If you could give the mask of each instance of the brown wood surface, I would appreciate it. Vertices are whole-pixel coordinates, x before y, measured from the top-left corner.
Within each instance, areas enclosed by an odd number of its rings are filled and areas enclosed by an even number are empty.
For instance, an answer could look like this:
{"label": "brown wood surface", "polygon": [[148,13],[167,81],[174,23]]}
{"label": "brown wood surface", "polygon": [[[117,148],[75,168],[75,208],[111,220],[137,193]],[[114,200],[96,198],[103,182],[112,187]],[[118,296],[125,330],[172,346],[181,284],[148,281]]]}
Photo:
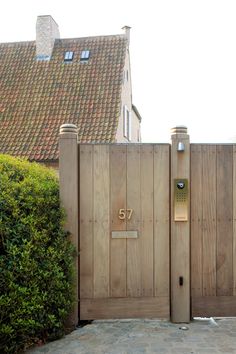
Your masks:
{"label": "brown wood surface", "polygon": [[129,239],[127,241],[127,296],[132,297],[141,297],[141,256],[142,258],[141,240],[142,236],[141,231],[141,193],[140,195],[141,187],[140,160],[140,145],[128,145],[127,148],[127,208],[133,209],[133,213],[131,219],[127,221],[127,230],[137,230],[139,235],[138,238],[133,240]]}
{"label": "brown wood surface", "polygon": [[164,318],[169,319],[169,297],[145,297],[139,298],[126,298],[84,299],[81,300],[81,320],[104,319],[129,318]]}
{"label": "brown wood surface", "polygon": [[232,232],[232,198],[233,194],[232,183],[232,145],[221,145],[217,147],[217,295],[221,296],[226,295],[233,295],[232,262],[232,249],[233,245]]}
{"label": "brown wood surface", "polygon": [[109,244],[110,238],[110,226],[109,217],[110,213],[109,196],[110,183],[109,178],[109,145],[95,145],[94,148],[94,206],[93,210],[94,216],[94,298],[109,297],[109,272],[110,274],[109,266],[110,254],[109,250],[110,246]]}
{"label": "brown wood surface", "polygon": [[203,257],[202,232],[202,190],[203,186],[202,175],[202,146],[194,144],[195,145],[191,145],[191,206],[191,292],[193,296],[202,296],[202,281],[203,283],[202,274]]}
{"label": "brown wood surface", "polygon": [[170,150],[169,145],[154,145],[154,296],[169,296],[170,289],[169,284],[170,256],[169,258],[170,236],[170,228],[169,197],[170,199],[169,185],[170,161],[169,156]]}
{"label": "brown wood surface", "polygon": [[[101,145],[82,145],[81,149],[80,182],[80,203],[81,271],[81,319],[104,318],[150,317],[169,317],[169,146],[148,144],[142,145]],[[138,238],[128,239],[112,238],[112,231],[134,231],[138,233]],[[118,216],[119,209],[133,209],[131,219],[120,220]]]}
{"label": "brown wood surface", "polygon": [[[111,226],[110,224],[111,231],[122,231],[126,230],[126,219],[122,220],[119,219],[119,209],[126,209],[126,145],[116,145],[118,146],[110,145],[110,189],[111,211]],[[110,260],[110,279],[111,297],[126,297],[126,270],[127,266],[126,261],[126,239],[111,239]]]}
{"label": "brown wood surface", "polygon": [[[189,211],[188,214],[188,221],[184,221],[174,222],[174,178],[185,178],[190,179],[190,157],[189,136],[186,134],[177,134],[172,136],[171,161],[171,313],[172,321],[178,323],[190,321],[190,228]],[[183,142],[185,146],[185,151],[181,153],[177,151],[177,146],[179,141]],[[181,286],[179,282],[179,277],[183,277],[183,285]],[[191,189],[191,180],[189,185]]]}
{"label": "brown wood surface", "polygon": [[72,307],[71,312],[66,322],[67,328],[73,328],[78,324],[79,312],[79,266],[78,268],[79,260],[78,256],[79,252],[79,221],[78,217],[79,211],[78,212],[79,202],[79,182],[78,184],[79,158],[78,154],[79,152],[77,141],[77,133],[62,133],[61,131],[59,142],[59,172],[60,194],[60,198],[62,205],[66,212],[66,223],[65,221],[64,229],[70,233],[69,238],[75,249],[76,253],[73,264],[75,277],[76,281],[74,285],[74,296],[75,300]]}
{"label": "brown wood surface", "polygon": [[192,316],[195,317],[214,317],[212,316],[219,317],[229,317],[236,316],[236,296],[204,296],[202,297],[193,297],[192,300],[193,305],[192,306]]}
{"label": "brown wood surface", "polygon": [[[203,145],[202,148],[202,204],[203,226],[203,242],[202,246],[203,252],[203,290],[202,295],[211,296],[216,295],[216,203],[217,199],[216,180],[217,176],[216,171],[216,145]],[[195,295],[201,295],[199,294],[192,294]]]}
{"label": "brown wood surface", "polygon": [[[236,313],[236,297],[231,296],[235,294],[235,257],[236,253],[235,236],[236,229],[235,227],[236,213],[235,208],[236,194],[234,186],[236,181],[236,169],[235,146],[231,145],[202,145],[202,161],[194,161],[195,158],[193,152],[191,155],[191,164],[192,176],[191,180],[192,188],[192,207],[191,214],[193,219],[197,211],[197,205],[202,206],[202,293],[197,293],[194,288],[201,268],[199,260],[199,266],[192,266],[191,272],[192,280],[192,316],[234,316]],[[192,219],[191,232],[192,253],[191,256],[193,265],[193,257],[199,257],[201,243],[197,244],[197,232],[201,233],[201,227],[194,229],[193,221]],[[197,170],[202,169],[201,196],[197,195],[197,187],[198,183]]]}
{"label": "brown wood surface", "polygon": [[80,226],[80,280],[81,284],[80,289],[80,298],[93,298],[93,147],[90,145],[81,145],[80,148],[80,210],[79,214]]}
{"label": "brown wood surface", "polygon": [[236,145],[233,145],[233,295],[236,296]]}
{"label": "brown wood surface", "polygon": [[153,261],[153,145],[141,145],[141,219],[141,235],[140,239],[141,253],[141,292],[143,297],[149,296],[153,296],[154,293],[153,288],[153,276],[154,272]]}

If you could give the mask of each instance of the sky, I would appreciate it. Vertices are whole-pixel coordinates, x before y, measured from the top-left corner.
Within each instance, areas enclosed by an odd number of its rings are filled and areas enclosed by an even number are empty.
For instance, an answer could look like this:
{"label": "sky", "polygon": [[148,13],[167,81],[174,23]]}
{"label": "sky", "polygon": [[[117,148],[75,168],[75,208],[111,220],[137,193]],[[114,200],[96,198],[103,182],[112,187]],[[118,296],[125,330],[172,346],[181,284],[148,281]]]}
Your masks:
{"label": "sky", "polygon": [[1,3],[0,22],[0,42],[7,42],[35,40],[35,28],[37,15],[51,15],[58,24],[61,38],[68,38],[88,36],[118,34],[124,32],[120,29],[125,25],[132,26],[130,48],[133,95],[133,101],[142,116],[142,142],[170,142],[170,129],[177,125],[187,125],[191,143],[225,143],[236,142],[236,0],[151,0],[139,1],[123,0],[116,1],[112,0],[68,0],[64,1],[54,0],[10,0]]}

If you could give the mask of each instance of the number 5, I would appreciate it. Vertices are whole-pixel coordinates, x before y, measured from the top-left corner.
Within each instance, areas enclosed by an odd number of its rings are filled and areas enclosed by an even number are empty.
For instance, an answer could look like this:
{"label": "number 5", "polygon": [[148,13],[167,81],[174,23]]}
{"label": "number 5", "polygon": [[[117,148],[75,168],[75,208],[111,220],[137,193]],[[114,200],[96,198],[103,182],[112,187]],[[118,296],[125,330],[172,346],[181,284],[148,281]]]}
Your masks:
{"label": "number 5", "polygon": [[120,220],[124,220],[126,217],[125,209],[119,209],[119,218]]}

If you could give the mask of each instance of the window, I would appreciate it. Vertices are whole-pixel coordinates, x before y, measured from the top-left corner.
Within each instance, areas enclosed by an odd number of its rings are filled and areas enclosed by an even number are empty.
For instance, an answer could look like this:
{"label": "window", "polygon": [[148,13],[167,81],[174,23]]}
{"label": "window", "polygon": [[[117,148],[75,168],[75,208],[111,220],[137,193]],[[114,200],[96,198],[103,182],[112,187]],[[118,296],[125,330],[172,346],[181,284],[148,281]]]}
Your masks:
{"label": "window", "polygon": [[129,74],[128,70],[125,70],[123,73],[123,84],[124,84],[129,81]]}
{"label": "window", "polygon": [[131,140],[131,113],[128,109],[126,105],[123,108],[123,127],[124,137],[126,137],[130,142]]}
{"label": "window", "polygon": [[74,52],[72,51],[67,51],[66,53],[65,51],[64,60],[65,61],[72,61],[73,60]]}
{"label": "window", "polygon": [[82,51],[80,59],[81,61],[85,61],[89,59],[90,55],[90,51],[88,50],[84,50],[86,51]]}

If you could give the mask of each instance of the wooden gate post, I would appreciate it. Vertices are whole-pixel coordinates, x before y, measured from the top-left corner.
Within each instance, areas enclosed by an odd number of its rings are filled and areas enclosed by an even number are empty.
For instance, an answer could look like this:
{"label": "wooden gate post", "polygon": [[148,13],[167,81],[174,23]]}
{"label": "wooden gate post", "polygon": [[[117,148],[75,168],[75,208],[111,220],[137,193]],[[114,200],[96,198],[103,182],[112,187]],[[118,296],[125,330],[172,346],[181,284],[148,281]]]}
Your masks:
{"label": "wooden gate post", "polygon": [[[76,249],[76,254],[78,255],[78,183],[78,141],[77,127],[72,124],[64,124],[60,127],[59,150],[59,168],[60,190],[60,197],[62,205],[66,212],[66,220],[65,229],[70,232],[70,239]],[[76,326],[78,322],[79,313],[78,310],[79,293],[78,280],[78,256],[75,258],[75,281],[74,290],[75,302],[67,323],[68,327],[72,328]]]}
{"label": "wooden gate post", "polygon": [[[172,129],[171,166],[171,316],[172,322],[179,323],[185,323],[190,321],[190,206],[190,149],[189,136],[187,133],[187,128],[183,126],[177,126]],[[184,182],[187,195],[180,195],[182,186],[180,182]],[[187,198],[187,204],[186,206],[184,199]]]}

